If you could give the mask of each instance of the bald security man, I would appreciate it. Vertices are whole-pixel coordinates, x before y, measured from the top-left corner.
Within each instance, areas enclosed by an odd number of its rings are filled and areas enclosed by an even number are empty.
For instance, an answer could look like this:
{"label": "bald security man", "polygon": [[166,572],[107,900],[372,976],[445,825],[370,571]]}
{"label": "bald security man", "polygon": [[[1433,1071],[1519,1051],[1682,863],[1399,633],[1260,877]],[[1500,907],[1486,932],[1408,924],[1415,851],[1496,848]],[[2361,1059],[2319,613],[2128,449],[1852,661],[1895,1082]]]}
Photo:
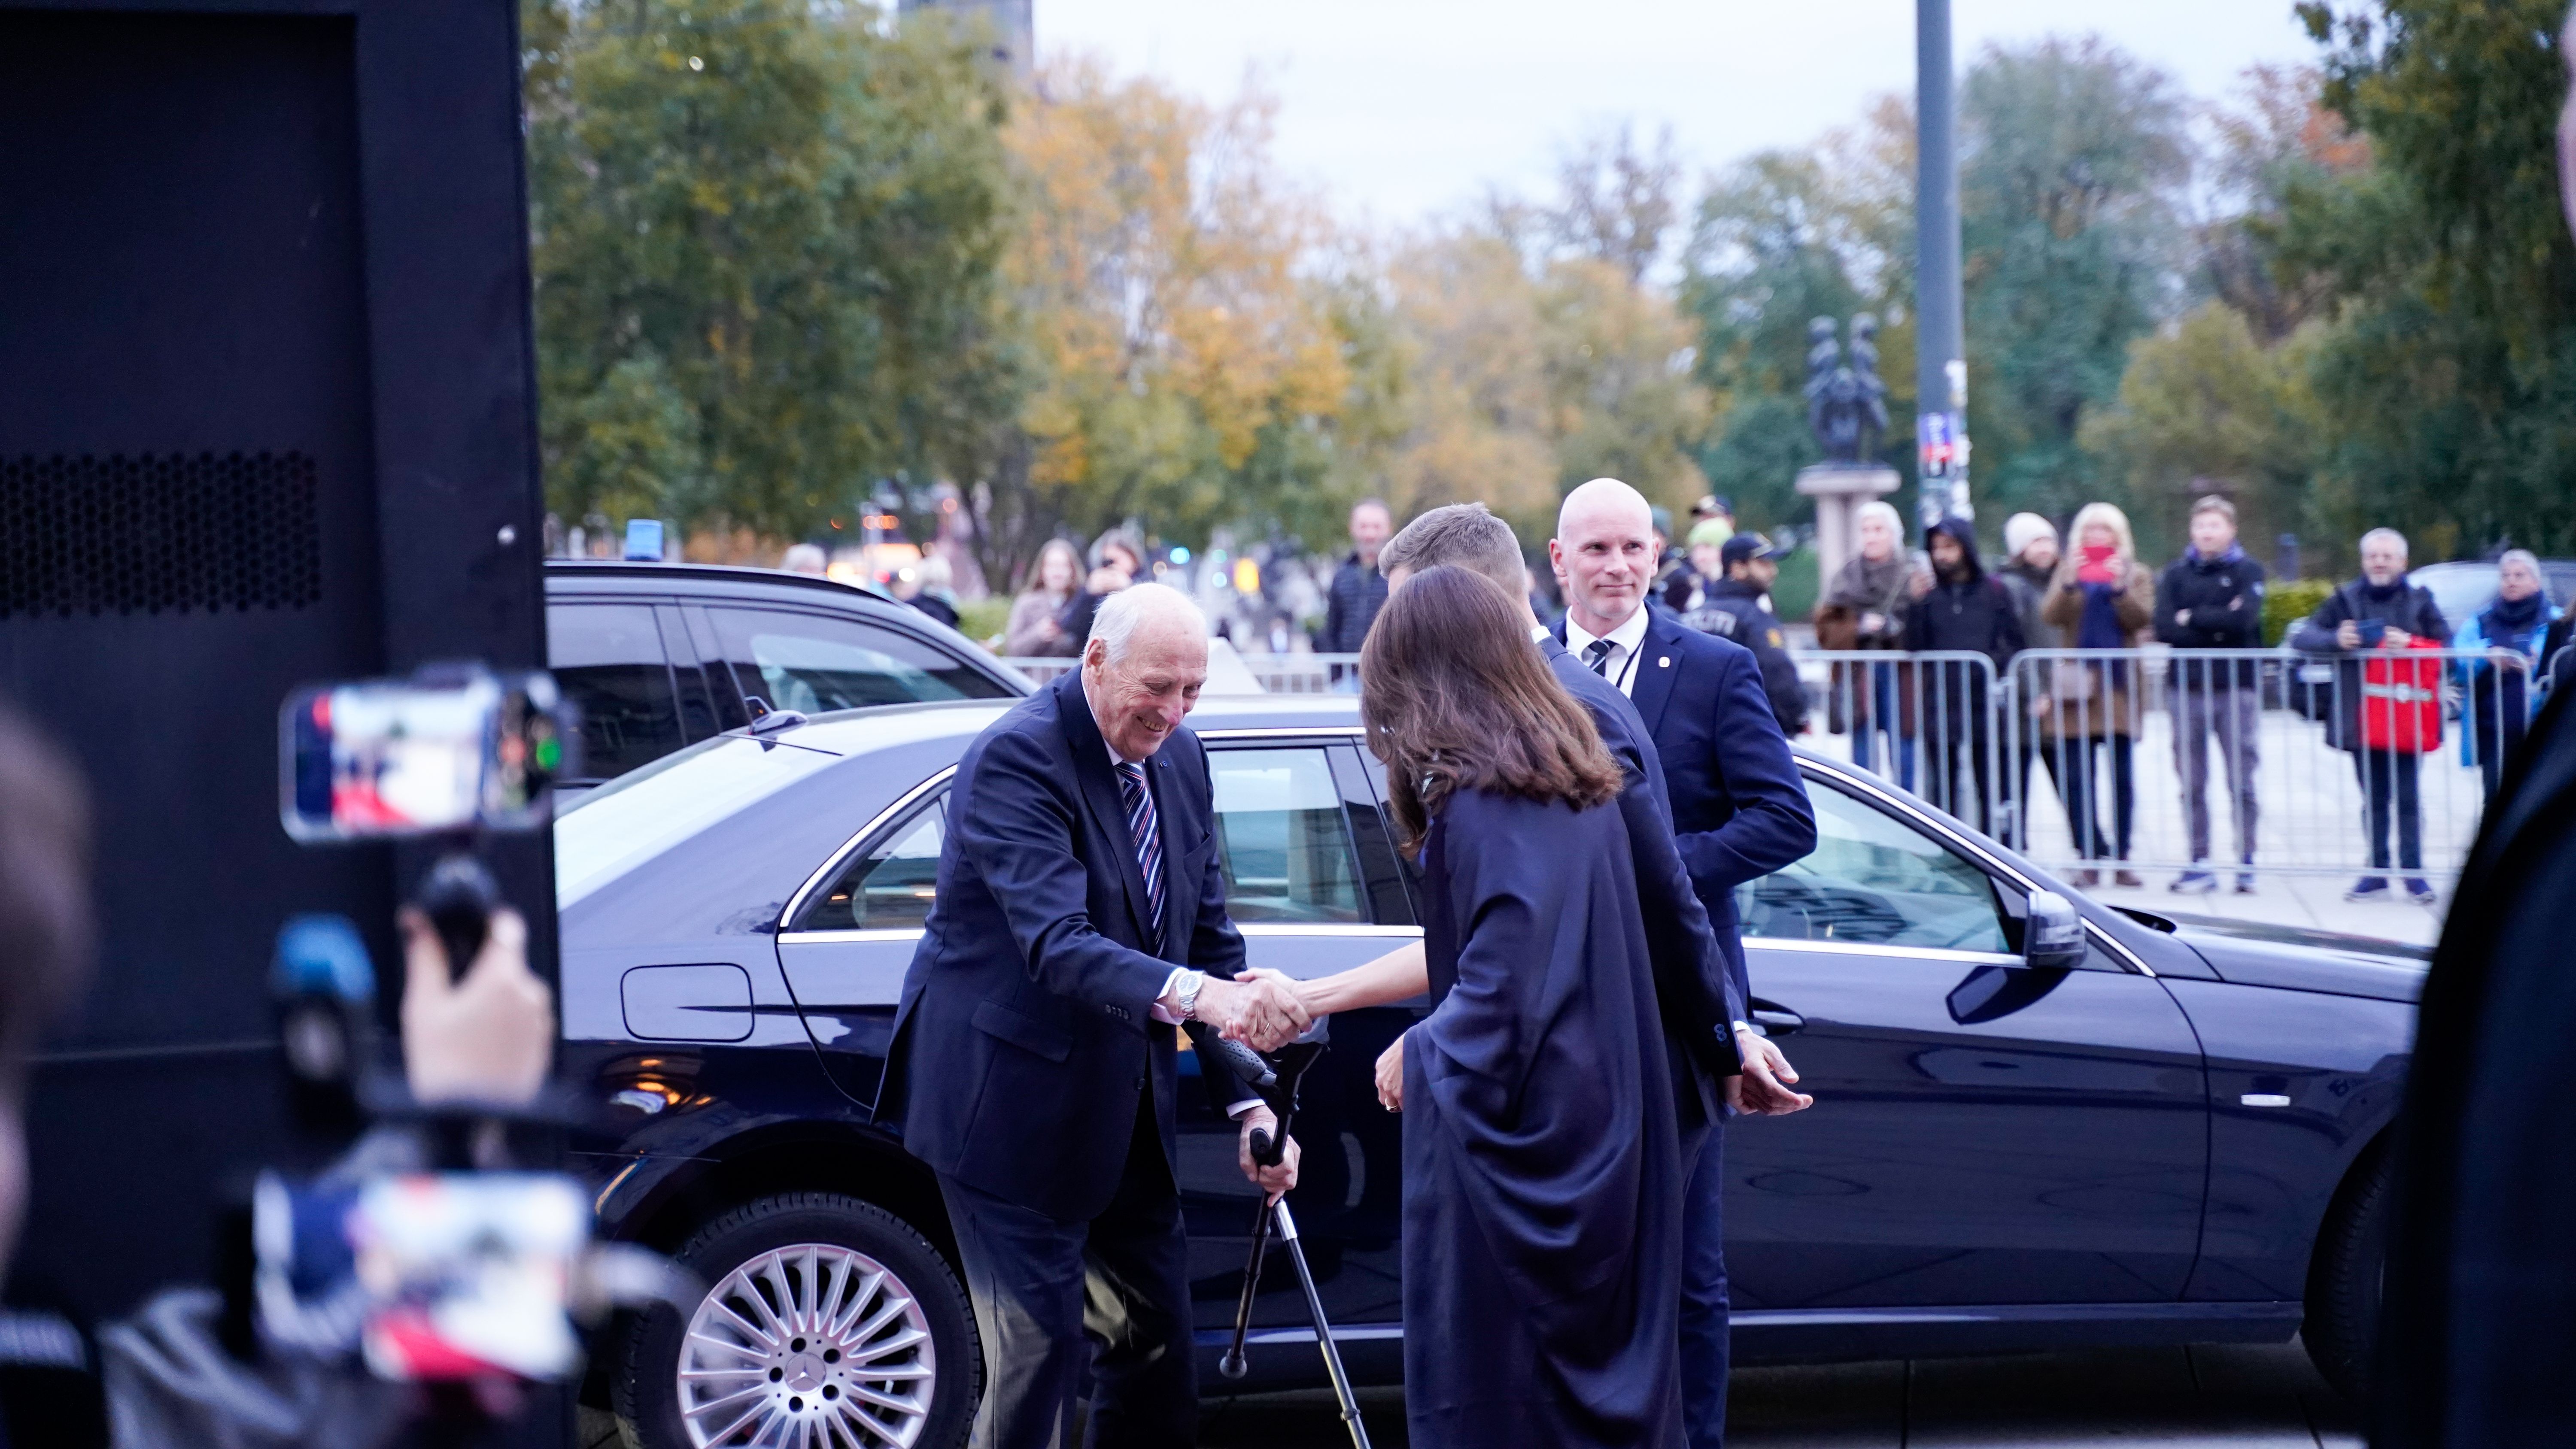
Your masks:
{"label": "bald security man", "polygon": [[[1568,605],[1556,636],[1583,665],[1629,698],[1656,748],[1680,856],[1727,960],[1735,1001],[1751,997],[1732,892],[1801,858],[1816,848],[1816,826],[1804,787],[1748,648],[1695,630],[1645,604],[1658,562],[1650,504],[1627,483],[1602,477],[1568,493],[1548,552]],[[1710,1120],[1686,1189],[1682,1340],[1685,1423],[1691,1449],[1721,1449],[1730,1354],[1723,1242],[1723,1117]],[[1740,1020],[1737,1039],[1757,1052],[1777,1050]]]}

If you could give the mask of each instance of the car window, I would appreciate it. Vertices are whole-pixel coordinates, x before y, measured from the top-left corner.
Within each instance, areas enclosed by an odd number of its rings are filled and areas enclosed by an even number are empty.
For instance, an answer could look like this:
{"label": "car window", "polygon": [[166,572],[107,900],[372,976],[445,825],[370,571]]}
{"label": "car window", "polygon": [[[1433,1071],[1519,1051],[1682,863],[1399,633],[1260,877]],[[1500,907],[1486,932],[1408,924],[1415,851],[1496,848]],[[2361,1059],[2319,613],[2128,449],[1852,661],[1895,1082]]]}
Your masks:
{"label": "car window", "polygon": [[939,858],[945,839],[945,795],[933,800],[883,837],[876,845],[849,858],[828,888],[806,906],[792,928],[798,930],[917,928],[925,923],[934,899]]}
{"label": "car window", "polygon": [[1273,749],[1214,749],[1209,757],[1228,912],[1238,922],[1363,922],[1369,918],[1344,817],[1343,801],[1323,747]]}
{"label": "car window", "polygon": [[1913,826],[1837,790],[1812,784],[1808,789],[1818,828],[1818,847],[1802,861],[1738,888],[1736,904],[1745,937],[1816,940],[2001,953],[2010,950],[1994,887],[1985,872]]}
{"label": "car window", "polygon": [[668,754],[683,743],[677,698],[656,615],[650,605],[570,602],[548,607],[549,666],[561,690],[580,709],[584,779],[599,780],[617,776]]}
{"label": "car window", "polygon": [[857,620],[791,611],[715,606],[708,610],[724,654],[744,695],[757,695],[774,708],[812,713],[848,708],[940,700],[1006,697],[1009,691],[960,660],[909,634]]}

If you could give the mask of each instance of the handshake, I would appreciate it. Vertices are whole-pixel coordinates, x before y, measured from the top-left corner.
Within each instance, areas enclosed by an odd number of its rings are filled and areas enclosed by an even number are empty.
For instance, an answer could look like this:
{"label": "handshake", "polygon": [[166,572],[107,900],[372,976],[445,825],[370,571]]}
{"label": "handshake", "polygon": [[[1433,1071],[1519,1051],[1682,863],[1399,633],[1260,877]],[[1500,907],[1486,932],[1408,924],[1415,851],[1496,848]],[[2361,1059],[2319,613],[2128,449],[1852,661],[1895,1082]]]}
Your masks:
{"label": "handshake", "polygon": [[1300,998],[1291,979],[1270,971],[1252,971],[1232,980],[1209,975],[1201,987],[1191,1013],[1195,1019],[1215,1028],[1223,1038],[1244,1043],[1261,1052],[1270,1052],[1306,1033],[1314,1015]]}

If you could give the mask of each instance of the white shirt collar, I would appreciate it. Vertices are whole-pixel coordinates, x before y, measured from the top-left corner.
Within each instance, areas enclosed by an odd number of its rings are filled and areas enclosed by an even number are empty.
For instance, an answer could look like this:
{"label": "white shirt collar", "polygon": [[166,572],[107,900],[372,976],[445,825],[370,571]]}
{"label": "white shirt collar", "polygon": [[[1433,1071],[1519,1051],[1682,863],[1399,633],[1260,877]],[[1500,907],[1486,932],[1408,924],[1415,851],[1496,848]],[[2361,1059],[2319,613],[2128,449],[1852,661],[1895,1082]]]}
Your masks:
{"label": "white shirt collar", "polygon": [[1649,624],[1649,607],[1642,601],[1630,617],[1604,636],[1595,636],[1575,622],[1570,612],[1566,620],[1566,642],[1568,649],[1590,666],[1586,652],[1597,639],[1607,639],[1612,646],[1607,659],[1606,676],[1625,693],[1632,691],[1635,674],[1634,666]]}

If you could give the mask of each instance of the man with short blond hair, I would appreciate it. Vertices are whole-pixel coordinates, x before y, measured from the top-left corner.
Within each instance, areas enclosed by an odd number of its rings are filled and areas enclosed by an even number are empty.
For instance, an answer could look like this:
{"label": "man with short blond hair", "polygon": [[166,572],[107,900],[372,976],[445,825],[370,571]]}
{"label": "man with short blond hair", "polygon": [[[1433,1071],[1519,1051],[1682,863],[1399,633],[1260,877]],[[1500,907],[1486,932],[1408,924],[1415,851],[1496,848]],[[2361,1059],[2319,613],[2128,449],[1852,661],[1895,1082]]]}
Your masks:
{"label": "man with short blond hair", "polygon": [[2158,578],[2154,636],[2177,650],[2171,675],[2175,754],[2193,865],[2170,885],[2178,893],[2209,893],[2217,890],[2217,876],[2206,868],[2212,852],[2212,823],[2207,797],[2209,737],[2217,738],[2232,807],[2239,866],[2235,892],[2251,895],[2258,809],[2255,780],[2261,707],[2258,661],[2244,657],[2228,660],[2194,659],[2189,650],[2260,650],[2266,571],[2238,545],[2236,510],[2227,498],[2208,494],[2192,504],[2189,520],[2190,545]]}

